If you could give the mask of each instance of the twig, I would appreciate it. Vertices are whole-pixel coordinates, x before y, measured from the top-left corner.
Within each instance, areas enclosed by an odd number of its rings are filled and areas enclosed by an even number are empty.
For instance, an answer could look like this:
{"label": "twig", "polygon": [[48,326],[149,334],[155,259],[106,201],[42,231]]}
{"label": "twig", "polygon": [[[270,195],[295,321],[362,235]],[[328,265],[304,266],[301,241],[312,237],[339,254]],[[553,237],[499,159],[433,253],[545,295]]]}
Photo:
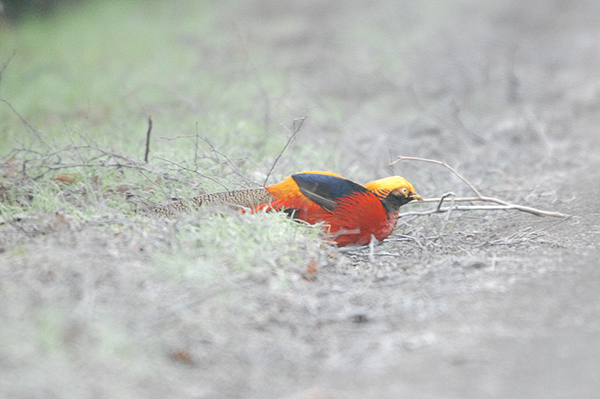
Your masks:
{"label": "twig", "polygon": [[453,192],[449,192],[445,194],[439,199],[439,202],[436,209],[438,211],[440,210],[444,200],[448,197],[451,196],[456,196]]}
{"label": "twig", "polygon": [[[40,166],[48,170],[33,178],[33,180],[37,180],[43,176],[51,170],[55,170],[60,169],[76,167],[121,167],[145,170],[151,172],[147,169],[141,166],[137,165],[137,163],[128,157],[95,147],[87,145],[85,146],[69,146],[44,155],[40,158],[33,161],[38,163],[55,156],[58,157],[59,162],[57,162],[55,166],[48,166],[44,165]],[[104,156],[113,158],[116,162],[115,164],[93,164],[89,161],[81,164],[61,164],[61,157],[59,154],[66,151],[80,150],[81,149],[85,149],[99,152],[103,155],[94,158],[91,160],[99,159]],[[38,152],[24,149],[21,151],[39,154]],[[120,159],[126,162],[126,163],[119,162]]]}
{"label": "twig", "polygon": [[[121,168],[134,169],[153,174],[158,174],[156,172],[140,164],[134,160],[126,156],[88,145],[72,145],[45,154],[39,151],[23,148],[14,151],[17,153],[34,154],[37,158],[33,160],[25,160],[23,164],[25,168],[25,164],[30,164],[29,169],[36,168],[46,169],[31,179],[38,180],[51,171],[80,167],[87,168]],[[80,155],[81,162],[74,162],[70,163],[62,161],[64,152],[74,152]],[[99,154],[86,160],[83,157],[78,151],[85,150],[98,152]],[[167,176],[162,177],[168,180],[178,180]],[[41,163],[48,162],[50,159],[51,165],[44,164],[40,165]],[[25,175],[25,170],[21,171]],[[67,155],[63,157],[69,158]]]}
{"label": "twig", "polygon": [[11,110],[22,122],[24,124],[37,136],[38,140],[43,143],[46,147],[50,148],[50,147],[42,138],[42,132],[37,129],[28,122],[12,105],[9,101],[4,99],[0,98],[0,101],[5,103]]}
{"label": "twig", "polygon": [[485,210],[483,211],[498,210],[517,210],[539,216],[558,217],[567,219],[573,217],[573,215],[569,215],[556,212],[551,212],[540,210],[533,208],[512,204],[508,205],[488,206],[479,205],[481,206],[459,206],[445,207],[428,211],[418,212],[410,212],[400,213],[398,217],[402,217],[414,215],[429,215],[437,213],[442,213],[457,210],[462,211]]}
{"label": "twig", "polygon": [[153,158],[159,159],[169,163],[175,165],[181,169],[184,170],[195,173],[222,186],[226,191],[229,188],[217,180],[208,176],[204,175],[203,175],[192,169],[186,167],[177,163],[162,157],[154,156]]}
{"label": "twig", "polygon": [[[155,183],[155,182],[150,179],[144,172],[140,170],[140,172],[154,187]],[[165,191],[162,186],[158,185],[156,185],[162,192],[166,199],[167,198],[169,197],[167,193]]]}
{"label": "twig", "polygon": [[456,198],[454,193],[450,192],[445,194],[440,201],[437,208],[438,210],[442,208],[441,207],[442,203],[445,198],[452,197],[452,200],[448,211],[441,225],[440,234],[443,233],[444,230],[447,223],[450,218],[451,212],[454,206],[455,202],[455,198]]}
{"label": "twig", "polygon": [[195,171],[199,170],[198,169],[198,159],[199,139],[199,134],[198,127],[199,123],[197,121],[195,126],[196,130],[195,141],[194,155],[194,159]]}
{"label": "twig", "polygon": [[[203,141],[210,147],[211,153],[219,155],[217,156],[206,157],[212,160],[216,163],[222,164],[223,163],[228,164],[232,172],[243,179],[246,184],[257,184],[253,182],[250,182],[229,157],[220,151],[216,149],[214,145],[207,138],[199,136],[198,134],[194,134],[196,135],[179,136],[171,138],[165,137],[160,137],[160,139],[169,141],[173,140],[186,139],[195,139],[195,143],[198,143],[198,139]],[[194,163],[195,167],[195,170],[189,169],[169,160],[155,156],[155,158],[163,160],[169,162],[178,166],[186,170],[191,171],[201,176],[207,177],[197,172],[198,165],[196,158]],[[222,161],[218,156],[222,157],[224,159]],[[226,187],[222,185],[224,184],[219,183],[221,186]],[[244,160],[246,158],[238,158]],[[194,152],[197,154],[197,151]]]}
{"label": "twig", "polygon": [[151,114],[148,118],[148,126],[146,142],[146,147],[144,159],[145,163],[148,163],[148,159],[150,148],[150,140],[152,128],[152,117]]}
{"label": "twig", "polygon": [[472,210],[517,210],[539,216],[558,217],[568,219],[573,216],[561,213],[542,210],[531,207],[510,203],[496,198],[484,196],[466,179],[454,169],[445,163],[440,161],[414,157],[397,157],[399,158],[390,165],[392,166],[404,160],[409,160],[427,162],[441,165],[447,168],[466,184],[476,195],[476,197],[459,198],[453,197],[453,202],[473,202],[477,201],[488,202],[492,202],[498,204],[498,206],[463,206],[453,205],[442,209],[442,203],[450,194],[446,194],[440,198],[428,199],[423,200],[422,202],[438,202],[437,208],[433,210],[422,212],[408,212],[400,214],[399,216],[418,215],[426,215],[457,210],[467,211]]}
{"label": "twig", "polygon": [[2,75],[8,66],[9,64],[16,54],[17,50],[15,49],[12,54],[11,54],[6,62],[5,62],[0,70],[0,84],[2,80]]}
{"label": "twig", "polygon": [[107,164],[98,164],[83,163],[79,164],[58,164],[54,166],[40,166],[47,169],[46,171],[33,178],[32,180],[38,180],[49,172],[52,171],[64,169],[84,167],[85,168],[93,168],[100,167],[109,168],[113,167],[118,168],[124,168],[133,169],[154,173],[154,172],[143,167],[135,164],[125,164],[121,163]]}
{"label": "twig", "polygon": [[[206,138],[204,137],[200,137],[206,144],[210,146],[212,152],[219,155],[224,158],[226,162],[230,165],[231,170],[237,174],[240,177],[247,183],[249,183],[248,179],[245,176],[228,156],[216,149],[212,143]],[[218,158],[215,157],[215,161],[218,161]],[[224,187],[221,183],[218,183]]]}
{"label": "twig", "polygon": [[416,157],[398,157],[397,161],[392,162],[390,166],[392,166],[404,160],[409,160],[427,162],[436,164],[441,165],[449,169],[471,189],[478,197],[482,197],[478,190],[466,179],[454,169],[444,162]]}
{"label": "twig", "polygon": [[291,134],[283,148],[278,155],[271,166],[265,178],[263,186],[266,186],[269,177],[282,155],[289,146],[294,139],[297,134],[300,130],[305,120],[308,116],[303,117],[294,119],[292,127],[293,127],[293,132],[288,129],[285,125],[281,125]]}

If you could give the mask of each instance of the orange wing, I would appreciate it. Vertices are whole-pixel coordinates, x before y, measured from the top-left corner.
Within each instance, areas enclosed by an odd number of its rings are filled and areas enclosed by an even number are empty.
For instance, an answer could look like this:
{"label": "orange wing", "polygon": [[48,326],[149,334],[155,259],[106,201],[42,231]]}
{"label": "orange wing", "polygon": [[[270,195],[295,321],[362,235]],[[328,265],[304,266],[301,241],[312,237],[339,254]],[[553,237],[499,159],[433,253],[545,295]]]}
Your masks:
{"label": "orange wing", "polygon": [[[288,213],[295,210],[304,214],[309,214],[317,210],[320,206],[308,198],[301,192],[299,187],[293,176],[300,175],[313,175],[330,176],[343,179],[343,177],[336,173],[319,171],[308,171],[298,173],[287,178],[282,182],[269,186],[265,187],[273,198],[271,202],[262,204],[254,209],[257,210],[281,210],[288,209]],[[298,214],[295,217],[302,220],[306,220]]]}
{"label": "orange wing", "polygon": [[333,237],[338,246],[343,246],[351,244],[360,245],[365,245],[370,242],[373,236],[380,241],[390,234],[395,225],[395,218],[390,215],[381,199],[364,187],[333,173],[313,172],[292,175],[282,182],[266,188],[274,199],[270,204],[264,204],[256,209],[275,210],[284,210],[295,218],[313,224],[322,222],[329,226],[328,231]]}

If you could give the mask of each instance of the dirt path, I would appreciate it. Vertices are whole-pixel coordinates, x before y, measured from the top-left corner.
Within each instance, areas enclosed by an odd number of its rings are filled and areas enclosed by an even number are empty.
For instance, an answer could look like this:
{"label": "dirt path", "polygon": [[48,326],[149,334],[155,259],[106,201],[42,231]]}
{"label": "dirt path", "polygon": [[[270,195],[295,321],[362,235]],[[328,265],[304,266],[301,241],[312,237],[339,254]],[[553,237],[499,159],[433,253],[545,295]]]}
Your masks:
{"label": "dirt path", "polygon": [[[383,164],[377,154],[419,155],[451,162],[486,189],[519,202],[576,215],[573,219],[546,230],[551,221],[514,213],[459,217],[447,225],[442,239],[423,251],[411,249],[394,256],[398,244],[390,242],[380,248],[376,265],[361,264],[356,270],[325,269],[311,287],[293,293],[270,296],[260,303],[285,303],[265,310],[271,321],[264,328],[276,337],[273,345],[291,356],[282,385],[292,380],[303,389],[293,397],[547,398],[595,398],[600,387],[595,371],[600,367],[600,311],[599,268],[600,214],[598,210],[600,153],[599,114],[600,73],[598,7],[590,2],[552,3],[505,3],[487,7],[469,2],[440,11],[444,18],[426,17],[431,9],[382,2],[367,9],[356,3],[340,10],[307,6],[299,11],[306,18],[320,14],[318,32],[302,31],[304,40],[320,50],[331,48],[327,58],[298,52],[302,66],[296,72],[305,79],[320,83],[321,94],[340,100],[353,116],[344,122],[346,150],[364,161]],[[337,35],[339,26],[351,26],[376,19],[380,28],[395,45],[390,47],[367,38],[350,43]],[[349,53],[364,51],[365,55],[386,52],[391,59],[405,60],[409,81],[377,64],[349,64]],[[423,186],[444,190],[447,181],[411,166],[401,168]],[[416,227],[417,233],[433,236],[440,219]],[[296,344],[309,347],[289,353],[285,349]],[[369,105],[382,106],[383,113],[376,113]],[[286,60],[274,55],[275,64]],[[414,112],[411,120],[402,111]],[[357,70],[366,72],[357,80]]]}

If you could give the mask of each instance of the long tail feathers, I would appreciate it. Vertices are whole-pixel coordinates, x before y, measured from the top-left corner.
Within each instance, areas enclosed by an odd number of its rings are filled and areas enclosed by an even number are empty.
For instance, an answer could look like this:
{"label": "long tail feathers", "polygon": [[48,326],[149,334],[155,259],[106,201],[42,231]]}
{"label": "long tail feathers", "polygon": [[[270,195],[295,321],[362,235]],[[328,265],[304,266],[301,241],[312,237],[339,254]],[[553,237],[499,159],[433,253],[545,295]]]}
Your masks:
{"label": "long tail feathers", "polygon": [[222,192],[212,193],[198,196],[193,198],[180,201],[167,205],[153,209],[154,214],[171,217],[178,213],[185,212],[190,212],[200,207],[213,206],[226,206],[238,210],[244,208],[254,208],[265,203],[271,202],[273,198],[265,188],[256,188],[252,189],[245,189]]}

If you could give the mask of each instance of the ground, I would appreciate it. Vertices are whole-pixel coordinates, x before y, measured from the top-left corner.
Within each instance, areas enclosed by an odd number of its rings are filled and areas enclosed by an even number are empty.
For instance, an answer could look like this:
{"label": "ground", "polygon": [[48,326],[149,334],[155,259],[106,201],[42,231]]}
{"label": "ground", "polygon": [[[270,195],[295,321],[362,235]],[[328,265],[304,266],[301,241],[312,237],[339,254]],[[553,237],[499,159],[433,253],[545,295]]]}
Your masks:
{"label": "ground", "polygon": [[[406,176],[423,197],[437,197],[448,191],[470,196],[468,187],[439,165],[405,161],[390,167],[398,155],[437,159],[452,165],[487,195],[536,208],[573,215],[568,221],[513,211],[475,211],[402,218],[395,234],[374,248],[342,249],[321,245],[313,232],[279,218],[266,239],[274,248],[262,247],[249,271],[224,252],[241,251],[246,242],[264,244],[260,237],[238,237],[221,247],[223,264],[206,254],[204,233],[217,223],[250,224],[251,228],[272,222],[266,214],[250,221],[247,216],[184,215],[174,220],[157,220],[141,211],[133,218],[116,212],[77,219],[53,211],[0,216],[0,318],[0,392],[7,397],[354,398],[595,398],[599,390],[600,346],[599,188],[600,146],[600,6],[594,1],[488,2],[330,2],[259,1],[230,6],[216,15],[215,26],[245,40],[224,46],[203,69],[224,67],[229,59],[254,59],[242,78],[261,76],[267,92],[269,71],[276,71],[287,78],[287,92],[266,96],[267,110],[283,109],[291,119],[309,114],[297,140],[339,152],[336,171],[362,182],[394,173]],[[192,48],[203,49],[201,34],[185,38]],[[277,112],[264,112],[262,123],[275,125]],[[199,99],[191,100],[199,109],[211,109]],[[5,176],[12,161],[3,158]],[[408,211],[422,210],[426,206],[414,204]],[[291,253],[278,246],[295,245]],[[281,161],[290,168],[297,161]]]}

